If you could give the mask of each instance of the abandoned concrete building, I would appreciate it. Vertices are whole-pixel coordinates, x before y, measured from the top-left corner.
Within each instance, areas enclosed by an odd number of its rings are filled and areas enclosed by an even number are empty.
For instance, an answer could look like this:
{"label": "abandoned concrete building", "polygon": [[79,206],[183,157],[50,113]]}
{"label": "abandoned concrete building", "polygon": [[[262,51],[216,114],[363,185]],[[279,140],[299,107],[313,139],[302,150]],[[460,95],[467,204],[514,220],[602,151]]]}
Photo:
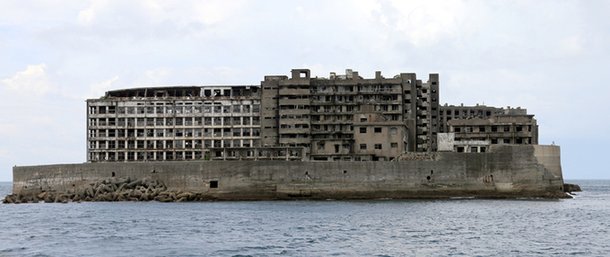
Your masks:
{"label": "abandoned concrete building", "polygon": [[439,106],[439,74],[430,74],[426,83],[418,79],[414,73],[402,73],[387,79],[377,71],[374,78],[364,79],[355,71],[349,70],[343,75],[332,74],[327,78],[311,77],[309,69],[294,69],[289,76],[265,76],[260,85],[150,87],[109,91],[101,98],[87,100],[87,158],[89,162],[252,159],[305,160],[327,161],[331,160],[374,161],[393,160],[405,153],[443,151],[484,152],[490,144],[537,144],[538,138],[536,120],[524,109],[481,106]]}

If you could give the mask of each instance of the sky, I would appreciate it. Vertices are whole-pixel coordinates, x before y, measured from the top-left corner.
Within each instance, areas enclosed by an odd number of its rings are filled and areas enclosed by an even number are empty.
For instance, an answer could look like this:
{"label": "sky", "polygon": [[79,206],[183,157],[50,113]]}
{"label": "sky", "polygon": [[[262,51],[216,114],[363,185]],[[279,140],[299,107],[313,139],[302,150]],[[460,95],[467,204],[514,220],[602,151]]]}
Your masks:
{"label": "sky", "polygon": [[104,1],[40,1],[2,0],[0,6],[0,181],[12,181],[12,166],[60,163],[81,163],[86,161],[86,99],[100,97],[108,90],[146,86],[179,85],[259,84],[265,75],[288,75],[293,68],[310,68],[313,76],[328,77],[330,72],[344,73],[346,68],[356,70],[363,77],[371,79],[378,70],[387,78],[403,72],[414,72],[425,81],[430,73],[440,73],[440,103],[526,108],[535,115],[539,125],[539,143],[561,145],[563,176],[568,179],[610,179],[610,170],[606,161],[610,139],[610,87],[606,86],[610,80],[610,1],[537,0],[533,1],[399,1],[387,0],[353,1],[316,0],[298,1],[247,1],[243,0],[197,1]]}

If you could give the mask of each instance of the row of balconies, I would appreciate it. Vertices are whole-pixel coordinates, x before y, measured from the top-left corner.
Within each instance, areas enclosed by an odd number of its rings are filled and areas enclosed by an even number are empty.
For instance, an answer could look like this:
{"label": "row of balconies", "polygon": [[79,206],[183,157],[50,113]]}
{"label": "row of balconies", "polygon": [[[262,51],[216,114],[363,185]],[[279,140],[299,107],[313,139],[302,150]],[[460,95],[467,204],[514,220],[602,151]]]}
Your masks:
{"label": "row of balconies", "polygon": [[261,114],[258,112],[246,112],[248,113],[242,112],[238,113],[230,112],[221,112],[219,113],[195,113],[173,114],[119,114],[121,115],[113,114],[91,114],[87,117],[92,118],[160,118],[181,117],[212,117],[243,116],[258,116]]}
{"label": "row of balconies", "polygon": [[478,138],[480,137],[499,138],[524,137],[532,137],[534,133],[530,132],[462,132],[460,133],[455,133],[455,137],[458,138]]}
{"label": "row of balconies", "polygon": [[147,129],[162,128],[160,129],[167,128],[191,128],[195,129],[202,128],[219,128],[226,127],[230,128],[235,127],[241,128],[248,127],[259,127],[261,122],[256,122],[258,123],[237,125],[229,124],[202,124],[180,125],[145,125],[141,126],[127,125],[128,126],[122,125],[92,125],[88,126],[88,129]]}
{"label": "row of balconies", "polygon": [[122,141],[105,140],[103,141],[89,141],[88,150],[111,149],[145,149],[149,150],[164,149],[176,149],[185,148],[187,149],[221,147],[249,147],[253,144],[257,145],[260,141],[257,137],[256,139],[238,138],[225,138],[223,139],[216,139],[212,140],[208,139],[204,140],[200,139],[186,140],[175,140],[171,139],[167,140],[154,140]]}

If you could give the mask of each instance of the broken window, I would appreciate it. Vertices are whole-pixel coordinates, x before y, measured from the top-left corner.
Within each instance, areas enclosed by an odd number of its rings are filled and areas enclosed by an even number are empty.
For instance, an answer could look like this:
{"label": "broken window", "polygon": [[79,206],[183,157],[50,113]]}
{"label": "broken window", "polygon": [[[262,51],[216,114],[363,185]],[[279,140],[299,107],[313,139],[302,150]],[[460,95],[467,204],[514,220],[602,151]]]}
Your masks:
{"label": "broken window", "polygon": [[367,145],[365,144],[360,144],[360,150],[366,150],[367,149]]}
{"label": "broken window", "polygon": [[374,129],[374,133],[381,133],[382,132],[382,128],[380,127],[375,127]]}
{"label": "broken window", "polygon": [[367,128],[365,127],[360,127],[359,130],[360,133],[367,133]]}
{"label": "broken window", "polygon": [[374,147],[376,149],[382,149],[382,144],[375,144]]}
{"label": "broken window", "polygon": [[398,143],[394,142],[391,143],[391,148],[398,148]]}

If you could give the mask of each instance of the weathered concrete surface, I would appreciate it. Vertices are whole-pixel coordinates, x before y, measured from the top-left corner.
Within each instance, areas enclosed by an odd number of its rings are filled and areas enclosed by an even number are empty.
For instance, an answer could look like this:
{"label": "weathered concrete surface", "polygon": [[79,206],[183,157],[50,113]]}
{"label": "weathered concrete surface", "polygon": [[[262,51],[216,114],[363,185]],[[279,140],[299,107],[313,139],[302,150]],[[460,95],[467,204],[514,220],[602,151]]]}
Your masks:
{"label": "weathered concrete surface", "polygon": [[35,195],[45,192],[65,192],[80,190],[105,180],[115,178],[145,179],[162,183],[167,191],[197,194],[205,199],[234,200],[295,199],[329,199],[421,198],[470,197],[538,197],[559,198],[568,196],[564,193],[560,161],[560,150],[558,146],[529,145],[495,145],[486,153],[463,153],[443,152],[433,153],[429,159],[421,160],[386,162],[381,161],[354,162],[248,161],[189,161],[67,164],[14,167],[13,172],[13,195]]}

